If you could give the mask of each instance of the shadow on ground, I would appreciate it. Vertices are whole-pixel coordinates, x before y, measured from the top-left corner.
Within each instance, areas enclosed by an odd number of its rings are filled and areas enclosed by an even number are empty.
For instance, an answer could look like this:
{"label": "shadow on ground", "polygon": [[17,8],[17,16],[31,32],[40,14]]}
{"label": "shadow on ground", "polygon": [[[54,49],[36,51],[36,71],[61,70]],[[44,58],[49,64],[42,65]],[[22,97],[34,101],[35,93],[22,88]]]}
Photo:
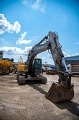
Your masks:
{"label": "shadow on ground", "polygon": [[[79,104],[75,102],[71,101],[64,101],[66,102],[54,103],[58,108],[62,109],[66,109],[72,113],[73,114],[77,116],[79,116]],[[39,81],[27,81],[26,84],[27,84],[31,87],[32,87],[40,92],[40,93],[45,94],[47,93],[45,90],[40,87],[41,86],[41,82]]]}
{"label": "shadow on ground", "polygon": [[72,113],[73,114],[77,116],[79,116],[79,104],[75,102],[71,101],[64,101],[66,102],[56,103],[55,104],[56,106],[61,109],[66,109]]}
{"label": "shadow on ground", "polygon": [[27,84],[31,87],[32,87],[37,90],[41,93],[44,94],[46,94],[46,91],[40,87],[41,85],[41,81],[37,80],[39,81],[26,81],[26,85]]}

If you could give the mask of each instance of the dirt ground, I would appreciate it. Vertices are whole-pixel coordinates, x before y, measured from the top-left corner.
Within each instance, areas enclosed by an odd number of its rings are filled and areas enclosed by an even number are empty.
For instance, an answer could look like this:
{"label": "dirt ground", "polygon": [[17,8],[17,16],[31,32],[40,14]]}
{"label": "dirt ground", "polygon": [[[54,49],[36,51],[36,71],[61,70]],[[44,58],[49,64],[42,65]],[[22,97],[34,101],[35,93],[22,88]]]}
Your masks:
{"label": "dirt ground", "polygon": [[74,83],[74,88],[75,94],[73,99],[71,100],[73,101],[69,101],[58,103],[53,103],[47,99],[46,100],[45,94],[49,89],[52,83],[57,81],[58,77],[57,75],[47,75],[44,73],[45,77],[46,75],[48,80],[47,84],[41,84],[41,83],[37,81],[38,82],[32,81],[27,81],[25,86],[20,86],[17,84],[16,75],[11,73],[10,75],[0,76],[0,120],[61,120],[79,120],[79,78],[78,76],[74,77],[72,77],[72,83]]}

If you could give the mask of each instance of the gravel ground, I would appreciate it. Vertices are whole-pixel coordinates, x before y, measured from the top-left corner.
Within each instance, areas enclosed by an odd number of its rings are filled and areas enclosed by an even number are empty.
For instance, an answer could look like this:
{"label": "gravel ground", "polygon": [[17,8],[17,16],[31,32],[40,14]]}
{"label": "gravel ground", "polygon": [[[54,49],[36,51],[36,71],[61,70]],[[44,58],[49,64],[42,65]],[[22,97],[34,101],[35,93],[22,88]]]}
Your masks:
{"label": "gravel ground", "polygon": [[16,74],[12,74],[3,76],[0,76],[0,120],[61,120],[79,120],[79,78],[78,76],[72,77],[72,83],[74,83],[74,89],[75,93],[74,97],[72,101],[68,101],[59,103],[53,103],[47,99],[45,98],[45,94],[49,89],[52,83],[57,81],[58,77],[57,75],[46,75],[44,72],[44,76],[46,76],[48,80],[47,84],[42,84],[38,81],[28,81],[27,80],[26,85],[22,86],[17,85]]}

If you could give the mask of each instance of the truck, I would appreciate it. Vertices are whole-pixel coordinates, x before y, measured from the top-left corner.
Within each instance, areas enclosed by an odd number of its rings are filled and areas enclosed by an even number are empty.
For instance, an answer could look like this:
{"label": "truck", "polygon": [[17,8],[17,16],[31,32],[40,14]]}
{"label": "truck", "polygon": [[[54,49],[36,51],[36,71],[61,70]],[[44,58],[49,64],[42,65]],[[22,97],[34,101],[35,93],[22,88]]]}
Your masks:
{"label": "truck", "polygon": [[50,50],[50,51],[52,58],[54,61],[57,71],[59,78],[57,82],[53,82],[49,90],[46,94],[45,97],[51,101],[56,103],[57,102],[72,100],[74,96],[74,85],[75,84],[71,83],[71,73],[68,72],[70,71],[68,71],[64,57],[64,55],[62,51],[61,46],[58,39],[58,34],[54,32],[50,31],[49,31],[48,35],[45,36],[39,43],[35,44],[29,52],[27,58],[27,59],[25,63],[26,66],[28,66],[28,70],[23,72],[24,73],[17,72],[17,83],[20,85],[25,85],[25,81],[28,80],[29,75],[31,79],[34,80],[38,80],[38,79],[45,82],[44,83],[48,82],[47,81],[47,78],[42,75],[41,76],[42,70],[42,62],[41,58],[36,58],[37,54],[38,54],[45,51]]}
{"label": "truck", "polygon": [[9,74],[11,71],[10,72],[11,68],[12,66],[13,68],[13,60],[14,62],[13,58],[11,59],[7,58],[3,58],[1,59],[0,60],[0,75],[9,75]]}
{"label": "truck", "polygon": [[53,65],[49,67],[48,67],[46,71],[46,74],[50,74],[53,75],[57,74],[57,71],[55,66]]}
{"label": "truck", "polygon": [[68,64],[67,67],[70,73],[72,73],[72,75],[79,75],[79,64]]}

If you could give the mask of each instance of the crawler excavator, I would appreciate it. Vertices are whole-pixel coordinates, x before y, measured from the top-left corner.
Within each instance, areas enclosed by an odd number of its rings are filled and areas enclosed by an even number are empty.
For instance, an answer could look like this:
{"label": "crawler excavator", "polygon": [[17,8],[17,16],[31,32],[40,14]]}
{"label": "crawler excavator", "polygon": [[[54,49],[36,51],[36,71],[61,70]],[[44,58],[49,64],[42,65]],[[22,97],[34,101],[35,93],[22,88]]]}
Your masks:
{"label": "crawler excavator", "polygon": [[18,70],[17,75],[17,81],[19,85],[24,84],[25,84],[25,80],[27,80],[29,75],[33,79],[37,79],[44,80],[44,83],[48,82],[47,81],[47,79],[41,75],[40,77],[40,75],[42,71],[42,63],[41,59],[35,58],[36,55],[47,50],[50,50],[52,57],[54,61],[55,65],[57,69],[57,73],[59,77],[58,81],[57,82],[52,84],[49,90],[46,94],[46,98],[53,102],[58,102],[72,100],[74,96],[74,84],[71,83],[71,73],[69,73],[65,62],[64,56],[61,49],[61,46],[58,40],[58,36],[57,33],[49,31],[48,35],[44,37],[41,41],[32,48],[29,52],[27,60],[25,64],[26,66],[27,72],[22,73],[22,75]]}
{"label": "crawler excavator", "polygon": [[[25,62],[23,62],[23,60],[21,56],[20,57],[20,58],[17,65],[17,69],[18,75],[17,76],[20,75],[24,75],[22,74],[28,73],[28,65],[25,64]],[[20,84],[25,84],[23,83],[18,80],[19,85]],[[19,77],[20,77],[21,76],[19,76]]]}

